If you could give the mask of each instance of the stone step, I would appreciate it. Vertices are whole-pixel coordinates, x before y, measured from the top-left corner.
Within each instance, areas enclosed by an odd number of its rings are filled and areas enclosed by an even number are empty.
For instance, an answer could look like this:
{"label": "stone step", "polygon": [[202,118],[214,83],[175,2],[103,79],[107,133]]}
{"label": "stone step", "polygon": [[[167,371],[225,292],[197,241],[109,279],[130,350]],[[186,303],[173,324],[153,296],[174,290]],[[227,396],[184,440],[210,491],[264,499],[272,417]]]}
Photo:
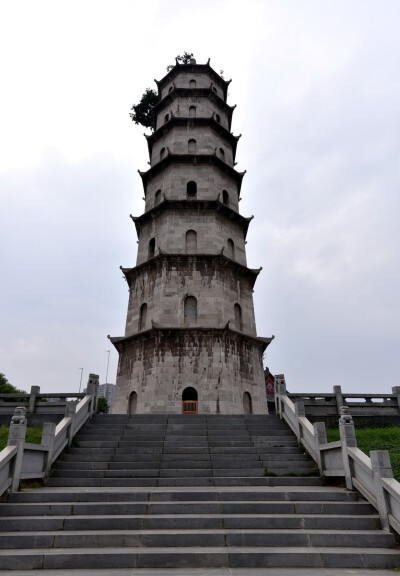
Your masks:
{"label": "stone step", "polygon": [[0,528],[3,532],[0,548],[1,568],[26,570],[50,567],[68,570],[75,568],[160,568],[237,566],[250,567],[297,566],[364,566],[389,568],[400,565],[400,551],[395,549],[394,535],[381,531],[378,513],[354,492],[322,485],[324,480],[318,476],[315,464],[298,445],[295,436],[278,417],[233,415],[226,416],[138,415],[113,417],[97,417],[86,424],[77,438],[78,445],[60,458],[45,488],[10,495],[7,503],[0,505]]}
{"label": "stone step", "polygon": [[161,547],[128,547],[108,548],[104,551],[100,551],[96,548],[78,548],[72,555],[70,548],[19,549],[18,554],[0,549],[0,564],[4,570],[71,569],[84,567],[88,569],[147,568],[204,568],[231,567],[308,567],[321,568],[332,567],[342,568],[348,565],[352,568],[387,569],[398,567],[400,563],[400,551],[395,549],[354,547],[345,549],[338,547],[255,547],[251,546],[211,547],[204,546],[179,548]]}
{"label": "stone step", "polygon": [[306,489],[278,487],[280,488],[253,488],[247,489],[232,488],[226,489],[220,488],[204,489],[200,488],[187,490],[173,489],[148,490],[144,489],[133,491],[129,490],[109,491],[102,490],[94,491],[68,491],[40,489],[11,493],[8,498],[8,504],[22,504],[27,502],[34,503],[68,502],[72,504],[76,502],[116,502],[139,501],[144,502],[157,501],[191,501],[195,500],[220,501],[312,501],[317,502],[326,501],[357,502],[358,498],[355,492],[323,487],[313,490],[312,494]]}
{"label": "stone step", "polygon": [[157,487],[164,487],[221,486],[296,486],[302,485],[311,487],[323,485],[323,481],[319,476],[299,477],[290,476],[288,477],[281,476],[277,477],[272,476],[256,477],[214,477],[200,478],[198,477],[168,478],[67,478],[53,476],[46,480],[46,486],[51,487]]}
{"label": "stone step", "polygon": [[195,516],[181,514],[167,515],[129,515],[125,514],[104,516],[83,515],[23,516],[0,517],[0,530],[10,532],[14,531],[80,530],[139,530],[150,529],[154,530],[201,529],[267,529],[280,530],[284,529],[333,530],[347,531],[354,530],[380,530],[380,524],[379,517],[370,515],[302,515],[239,515],[199,514]]}
{"label": "stone step", "polygon": [[394,535],[380,530],[358,530],[348,531],[326,530],[282,529],[278,531],[274,529],[247,529],[246,531],[234,529],[150,530],[97,530],[93,531],[64,529],[56,531],[52,530],[31,532],[23,531],[17,534],[13,532],[4,532],[0,541],[0,549],[41,548],[78,548],[91,547],[112,548],[117,546],[132,547],[174,547],[178,548],[195,546],[222,547],[222,546],[287,547],[366,547],[395,546],[395,540]]}
{"label": "stone step", "polygon": [[188,501],[182,502],[178,501],[160,502],[133,502],[129,501],[121,502],[51,502],[43,503],[39,502],[29,503],[22,505],[7,503],[0,507],[0,517],[9,516],[32,516],[44,515],[49,516],[58,515],[116,515],[127,514],[131,515],[144,514],[228,514],[258,514],[262,515],[269,514],[309,514],[364,515],[373,514],[373,508],[366,502],[348,502],[324,501],[320,502],[296,501]]}

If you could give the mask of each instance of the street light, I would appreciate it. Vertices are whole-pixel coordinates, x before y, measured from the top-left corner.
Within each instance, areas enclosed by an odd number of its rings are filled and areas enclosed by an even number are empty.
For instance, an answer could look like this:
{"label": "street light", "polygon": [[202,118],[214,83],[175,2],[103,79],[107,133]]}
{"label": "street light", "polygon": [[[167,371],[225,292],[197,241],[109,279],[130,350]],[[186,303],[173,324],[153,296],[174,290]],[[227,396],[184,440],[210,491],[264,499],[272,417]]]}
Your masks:
{"label": "street light", "polygon": [[81,370],[80,381],[79,390],[79,394],[81,390],[82,377],[83,373],[83,368],[79,368],[79,370]]}
{"label": "street light", "polygon": [[110,350],[106,350],[106,351],[108,354],[107,366],[106,375],[106,380],[105,382],[107,385],[108,381],[108,374],[109,362],[110,354]]}

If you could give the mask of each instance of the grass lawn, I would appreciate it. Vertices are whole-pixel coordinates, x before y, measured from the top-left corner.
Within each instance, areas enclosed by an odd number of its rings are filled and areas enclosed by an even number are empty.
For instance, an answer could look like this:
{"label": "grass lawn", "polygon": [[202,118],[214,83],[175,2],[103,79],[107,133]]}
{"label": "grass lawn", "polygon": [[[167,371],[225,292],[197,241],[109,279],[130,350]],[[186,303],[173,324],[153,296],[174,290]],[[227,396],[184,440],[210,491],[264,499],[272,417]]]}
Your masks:
{"label": "grass lawn", "polygon": [[[396,480],[400,482],[400,426],[387,426],[389,427],[365,428],[356,428],[356,435],[358,448],[368,455],[371,450],[388,450],[389,452],[394,476]],[[327,428],[327,437],[329,443],[340,439],[339,428]]]}
{"label": "grass lawn", "polygon": [[[38,428],[28,427],[27,429],[25,441],[29,443],[34,443],[41,444],[42,428]],[[5,426],[0,426],[0,450],[6,447],[8,438],[9,428]]]}

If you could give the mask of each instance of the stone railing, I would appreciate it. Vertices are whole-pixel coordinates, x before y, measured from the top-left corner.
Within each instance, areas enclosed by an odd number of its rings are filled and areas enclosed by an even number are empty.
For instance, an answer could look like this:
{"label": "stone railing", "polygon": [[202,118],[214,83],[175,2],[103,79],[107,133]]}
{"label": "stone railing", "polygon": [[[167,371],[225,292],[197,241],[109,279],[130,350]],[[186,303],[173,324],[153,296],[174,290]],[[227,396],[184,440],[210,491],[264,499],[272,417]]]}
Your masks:
{"label": "stone railing", "polygon": [[40,386],[32,386],[30,394],[20,394],[16,393],[8,394],[0,394],[0,415],[4,414],[9,415],[14,412],[15,408],[24,405],[29,413],[42,414],[62,414],[65,410],[67,402],[85,397],[85,393],[62,393],[40,394]]}
{"label": "stone railing", "polygon": [[302,401],[304,405],[307,417],[313,421],[320,419],[331,422],[336,421],[342,407],[346,406],[349,408],[353,418],[358,419],[389,418],[400,419],[400,387],[392,387],[392,394],[358,394],[344,393],[340,386],[333,386],[333,393],[325,393],[321,394],[313,393],[286,393],[293,402]]}
{"label": "stone railing", "polygon": [[400,535],[400,483],[394,480],[389,454],[386,450],[371,451],[369,457],[357,447],[354,424],[348,406],[341,406],[339,423],[340,441],[327,443],[326,431],[324,422],[317,422],[313,424],[305,417],[305,409],[302,401],[293,402],[286,392],[286,385],[283,375],[278,375],[275,382],[275,393],[276,411],[281,418],[285,420],[296,435],[298,442],[302,444],[317,464],[321,475],[333,477],[341,477],[345,478],[347,488],[358,490],[378,511],[383,529],[388,531],[392,528]]}
{"label": "stone railing", "polygon": [[52,422],[46,422],[43,426],[41,444],[25,443],[25,437],[27,425],[26,412],[26,406],[17,407],[11,420],[7,447],[0,452],[0,496],[8,489],[12,491],[18,491],[20,480],[33,479],[40,479],[48,476],[53,463],[64,449],[70,445],[74,436],[88,419],[92,417],[96,412],[98,393],[98,376],[90,373],[87,389],[87,393],[78,403],[71,401],[66,403],[65,416],[58,425]]}

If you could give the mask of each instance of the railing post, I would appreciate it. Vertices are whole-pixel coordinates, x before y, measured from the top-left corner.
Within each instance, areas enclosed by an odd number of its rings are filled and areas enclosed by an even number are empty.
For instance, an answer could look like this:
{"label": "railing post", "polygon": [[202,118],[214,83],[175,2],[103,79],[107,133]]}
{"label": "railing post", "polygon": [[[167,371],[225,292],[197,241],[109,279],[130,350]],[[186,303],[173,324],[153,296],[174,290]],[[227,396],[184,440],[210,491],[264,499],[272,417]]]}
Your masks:
{"label": "railing post", "polygon": [[40,387],[38,386],[31,386],[30,396],[29,397],[28,412],[31,413],[35,413],[36,411],[36,406],[37,396],[40,392]]}
{"label": "railing post", "polygon": [[355,434],[355,430],[353,420],[349,412],[349,408],[343,405],[340,412],[339,427],[340,435],[342,446],[342,458],[346,481],[346,487],[349,489],[353,489],[353,484],[352,480],[353,472],[353,466],[348,456],[347,447],[357,447],[357,442]]}
{"label": "railing post", "polygon": [[48,447],[47,456],[45,460],[45,468],[44,470],[46,477],[48,476],[51,468],[53,458],[55,437],[56,428],[56,424],[51,422],[45,422],[43,426],[41,445]]}
{"label": "railing post", "polygon": [[296,435],[298,443],[301,444],[301,440],[303,435],[302,428],[299,418],[304,417],[305,417],[305,411],[304,402],[302,401],[297,401],[294,405],[296,420],[295,424],[296,426]]}
{"label": "railing post", "polygon": [[286,385],[284,375],[280,374],[275,376],[275,391],[276,407],[276,411],[282,420],[283,414],[284,409],[281,400],[281,395],[286,395]]}
{"label": "railing post", "polygon": [[70,446],[71,445],[74,433],[73,434],[74,428],[74,421],[76,409],[76,405],[74,401],[68,401],[66,402],[65,413],[65,417],[67,418],[71,418],[71,420],[68,429],[68,446]]}
{"label": "railing post", "polygon": [[400,412],[400,386],[394,386],[396,387],[392,387],[392,393],[396,395],[397,397],[397,404],[399,412]]}
{"label": "railing post", "polygon": [[336,385],[332,388],[336,398],[337,412],[338,416],[342,415],[341,414],[341,409],[344,405],[343,397],[341,387],[340,385]]}
{"label": "railing post", "polygon": [[317,422],[313,424],[313,430],[315,439],[316,449],[317,462],[319,470],[320,475],[323,475],[324,471],[324,464],[322,454],[320,448],[320,444],[327,444],[326,428],[324,422]]}
{"label": "railing post", "polygon": [[87,394],[91,394],[92,398],[90,402],[90,409],[89,416],[91,419],[97,411],[97,404],[99,384],[99,376],[94,374],[89,374],[89,377],[87,387]]}
{"label": "railing post", "polygon": [[27,426],[26,413],[26,407],[17,407],[11,420],[7,445],[10,446],[17,446],[17,453],[14,462],[12,473],[12,478],[11,491],[13,492],[18,491],[22,467],[26,430]]}
{"label": "railing post", "polygon": [[385,450],[375,450],[370,452],[371,465],[375,484],[375,490],[378,510],[380,517],[382,529],[389,532],[390,528],[389,518],[390,508],[389,501],[382,485],[381,478],[393,478],[393,473],[390,459],[389,452]]}

